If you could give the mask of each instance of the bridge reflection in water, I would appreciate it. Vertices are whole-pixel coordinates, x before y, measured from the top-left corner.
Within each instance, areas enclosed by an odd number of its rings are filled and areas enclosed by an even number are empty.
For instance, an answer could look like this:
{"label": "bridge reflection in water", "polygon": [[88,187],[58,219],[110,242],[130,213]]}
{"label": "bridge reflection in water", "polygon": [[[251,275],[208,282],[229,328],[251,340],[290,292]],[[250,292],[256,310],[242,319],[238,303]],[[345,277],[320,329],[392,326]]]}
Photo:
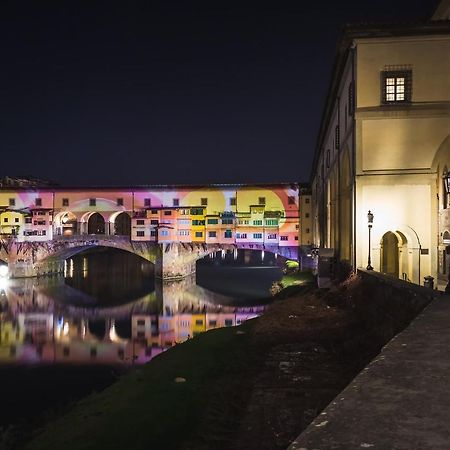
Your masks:
{"label": "bridge reflection in water", "polygon": [[[0,363],[85,364],[142,364],[174,345],[209,329],[237,325],[262,313],[265,305],[235,306],[231,297],[216,293],[197,285],[193,276],[176,282],[160,282],[155,285],[147,267],[138,261],[141,270],[136,271],[136,266],[126,261],[118,269],[116,264],[103,264],[102,271],[98,267],[98,255],[85,256],[81,255],[76,259],[72,259],[67,262],[65,277],[52,277],[3,280],[0,289]],[[104,297],[109,299],[105,305]]]}

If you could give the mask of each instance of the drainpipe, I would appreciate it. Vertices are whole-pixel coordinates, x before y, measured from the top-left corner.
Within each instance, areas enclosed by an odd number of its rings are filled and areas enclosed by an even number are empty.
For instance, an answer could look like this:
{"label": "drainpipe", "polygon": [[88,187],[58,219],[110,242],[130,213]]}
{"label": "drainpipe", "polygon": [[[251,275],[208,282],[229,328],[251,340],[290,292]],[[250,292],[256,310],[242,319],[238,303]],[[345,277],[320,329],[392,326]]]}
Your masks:
{"label": "drainpipe", "polygon": [[353,127],[352,134],[352,166],[353,174],[352,172],[353,184],[352,188],[353,190],[353,206],[352,211],[353,215],[352,232],[352,260],[352,264],[355,271],[356,269],[356,119],[357,97],[357,88],[355,80],[355,56],[356,48],[354,44],[350,50],[352,59],[352,74],[353,96],[353,116],[352,123]]}

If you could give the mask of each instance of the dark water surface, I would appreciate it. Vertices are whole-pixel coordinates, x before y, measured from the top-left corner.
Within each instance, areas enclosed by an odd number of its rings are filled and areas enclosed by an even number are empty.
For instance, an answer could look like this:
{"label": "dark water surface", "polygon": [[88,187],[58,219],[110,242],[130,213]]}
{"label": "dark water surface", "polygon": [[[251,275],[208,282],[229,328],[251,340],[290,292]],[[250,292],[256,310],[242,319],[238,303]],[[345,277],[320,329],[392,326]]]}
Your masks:
{"label": "dark water surface", "polygon": [[64,275],[29,279],[0,280],[0,391],[4,408],[0,415],[0,425],[17,422],[49,408],[54,408],[109,385],[124,371],[135,365],[142,364],[174,345],[209,329],[237,325],[262,313],[269,301],[271,284],[283,276],[274,256],[257,251],[242,251],[226,254],[219,253],[198,262],[196,275],[177,282],[163,283],[154,279],[152,264],[134,255],[117,250],[97,249],[73,257],[66,261]]}

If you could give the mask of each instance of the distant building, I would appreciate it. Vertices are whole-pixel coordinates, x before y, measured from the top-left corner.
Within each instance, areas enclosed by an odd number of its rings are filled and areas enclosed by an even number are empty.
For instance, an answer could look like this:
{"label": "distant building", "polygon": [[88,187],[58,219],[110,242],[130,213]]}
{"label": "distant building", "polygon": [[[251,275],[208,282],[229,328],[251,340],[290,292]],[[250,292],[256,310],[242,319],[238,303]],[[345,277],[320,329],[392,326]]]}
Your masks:
{"label": "distant building", "polygon": [[312,224],[314,245],[333,249],[341,263],[350,267],[364,267],[368,264],[369,242],[367,215],[369,210],[374,214],[371,247],[372,265],[376,270],[417,283],[422,283],[425,275],[447,278],[450,259],[449,171],[450,167],[450,38],[449,1],[443,1],[430,22],[414,25],[360,25],[347,27],[340,42],[316,148],[312,172]]}

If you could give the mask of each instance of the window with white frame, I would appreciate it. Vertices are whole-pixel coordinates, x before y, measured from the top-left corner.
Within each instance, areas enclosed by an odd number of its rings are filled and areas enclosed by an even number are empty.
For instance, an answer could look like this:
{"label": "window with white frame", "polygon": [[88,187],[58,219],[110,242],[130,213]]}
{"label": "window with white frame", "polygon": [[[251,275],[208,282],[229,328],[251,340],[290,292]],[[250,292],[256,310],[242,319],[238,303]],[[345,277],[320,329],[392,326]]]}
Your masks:
{"label": "window with white frame", "polygon": [[382,103],[387,104],[402,103],[411,102],[412,75],[412,70],[395,70],[393,71],[386,71],[382,72]]}

